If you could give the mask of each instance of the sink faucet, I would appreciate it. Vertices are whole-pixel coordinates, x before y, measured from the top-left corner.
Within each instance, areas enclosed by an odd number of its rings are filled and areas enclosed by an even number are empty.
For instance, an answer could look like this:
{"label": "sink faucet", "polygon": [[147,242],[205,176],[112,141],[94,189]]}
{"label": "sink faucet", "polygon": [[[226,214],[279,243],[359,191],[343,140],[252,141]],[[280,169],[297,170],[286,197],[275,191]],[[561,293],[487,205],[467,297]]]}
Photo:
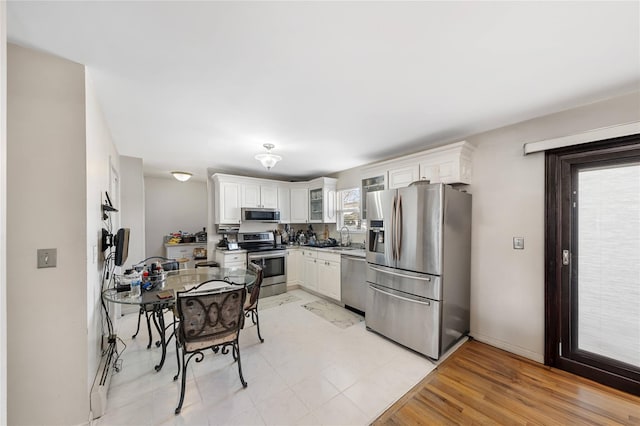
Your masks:
{"label": "sink faucet", "polygon": [[[348,228],[349,227],[343,226],[340,230],[340,245],[343,246],[349,246],[351,243],[350,232]],[[343,230],[346,230],[347,232],[347,237],[346,244],[344,238],[344,237]]]}

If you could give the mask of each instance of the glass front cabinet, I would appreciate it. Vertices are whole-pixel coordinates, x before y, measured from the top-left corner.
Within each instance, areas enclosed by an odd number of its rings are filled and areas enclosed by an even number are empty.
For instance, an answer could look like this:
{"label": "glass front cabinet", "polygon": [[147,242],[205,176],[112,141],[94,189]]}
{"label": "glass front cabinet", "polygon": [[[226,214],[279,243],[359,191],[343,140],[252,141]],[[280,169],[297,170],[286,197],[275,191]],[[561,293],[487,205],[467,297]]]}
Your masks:
{"label": "glass front cabinet", "polygon": [[322,177],[313,180],[309,182],[309,222],[314,223],[336,223],[336,191],[337,179]]}

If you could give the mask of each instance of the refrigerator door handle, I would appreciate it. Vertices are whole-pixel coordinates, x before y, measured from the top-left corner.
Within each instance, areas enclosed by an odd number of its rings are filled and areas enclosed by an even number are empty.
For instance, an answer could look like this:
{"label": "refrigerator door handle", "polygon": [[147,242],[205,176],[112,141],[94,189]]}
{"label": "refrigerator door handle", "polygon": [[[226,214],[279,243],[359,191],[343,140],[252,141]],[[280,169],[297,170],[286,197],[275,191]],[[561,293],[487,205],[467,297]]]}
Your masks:
{"label": "refrigerator door handle", "polygon": [[391,234],[390,236],[391,240],[392,258],[394,261],[397,260],[396,253],[396,239],[395,235],[396,227],[396,219],[397,201],[397,197],[394,195],[392,208],[391,227],[390,225]]}
{"label": "refrigerator door handle", "polygon": [[399,260],[398,251],[398,205],[400,202],[400,196],[396,195],[394,199],[393,208],[393,247],[394,245],[393,252],[393,257],[395,260]]}
{"label": "refrigerator door handle", "polygon": [[421,301],[396,295],[388,292],[386,292],[376,287],[370,285],[369,288],[373,290],[386,295],[393,298],[399,299],[405,301],[423,305],[430,306],[430,302],[428,301]]}
{"label": "refrigerator door handle", "polygon": [[402,197],[398,194],[398,214],[396,215],[397,229],[397,241],[396,245],[397,249],[397,259],[400,260],[401,254],[402,241],[403,231],[403,222],[402,217],[403,213],[402,208]]}
{"label": "refrigerator door handle", "polygon": [[417,280],[430,282],[432,278],[428,277],[423,277],[408,275],[403,274],[396,272],[384,270],[377,268],[373,266],[369,265],[370,268],[375,271],[387,274],[398,276],[400,277],[413,279]]}

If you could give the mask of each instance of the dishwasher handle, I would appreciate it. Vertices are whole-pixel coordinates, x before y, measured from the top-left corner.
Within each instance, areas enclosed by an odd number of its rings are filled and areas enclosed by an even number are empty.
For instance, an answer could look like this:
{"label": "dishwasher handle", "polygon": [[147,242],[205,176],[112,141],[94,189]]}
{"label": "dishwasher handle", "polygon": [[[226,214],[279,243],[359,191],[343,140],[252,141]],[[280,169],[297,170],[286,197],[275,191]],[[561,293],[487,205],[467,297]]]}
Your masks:
{"label": "dishwasher handle", "polygon": [[341,256],[342,258],[347,260],[354,261],[366,262],[366,258],[360,256],[356,256],[343,254]]}

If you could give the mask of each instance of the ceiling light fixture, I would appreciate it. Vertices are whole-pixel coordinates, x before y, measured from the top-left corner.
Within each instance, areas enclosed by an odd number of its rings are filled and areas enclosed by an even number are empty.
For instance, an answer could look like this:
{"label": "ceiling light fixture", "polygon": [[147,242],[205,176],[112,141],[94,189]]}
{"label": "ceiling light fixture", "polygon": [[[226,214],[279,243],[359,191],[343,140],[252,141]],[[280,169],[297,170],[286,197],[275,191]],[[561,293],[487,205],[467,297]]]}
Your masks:
{"label": "ceiling light fixture", "polygon": [[275,166],[278,161],[282,160],[282,157],[271,153],[271,149],[275,148],[273,144],[268,143],[263,145],[267,150],[267,154],[259,154],[255,156],[255,159],[259,160],[264,167],[268,170]]}
{"label": "ceiling light fixture", "polygon": [[185,182],[191,178],[192,176],[192,174],[188,172],[178,171],[172,171],[171,173],[178,181]]}

